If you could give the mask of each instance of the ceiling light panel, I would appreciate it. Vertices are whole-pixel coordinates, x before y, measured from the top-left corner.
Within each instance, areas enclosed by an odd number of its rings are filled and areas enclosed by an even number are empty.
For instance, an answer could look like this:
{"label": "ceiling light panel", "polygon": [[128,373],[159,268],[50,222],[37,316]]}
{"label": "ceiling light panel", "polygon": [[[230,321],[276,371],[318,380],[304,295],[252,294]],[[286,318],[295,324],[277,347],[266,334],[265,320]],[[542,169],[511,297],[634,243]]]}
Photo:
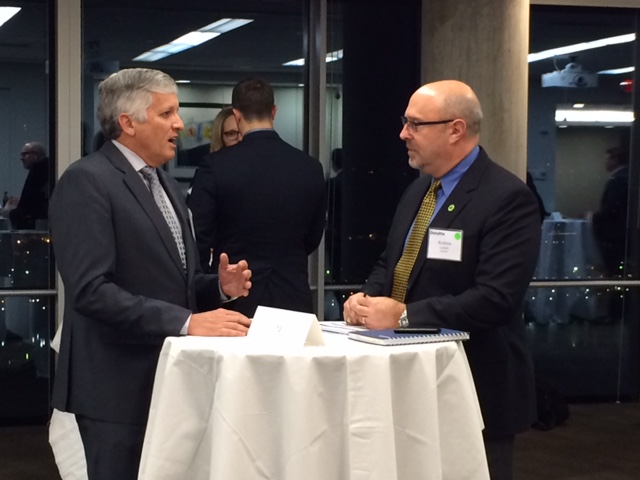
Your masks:
{"label": "ceiling light panel", "polygon": [[631,33],[587,42],[580,43],[529,54],[528,59],[529,63],[557,56],[566,55],[577,52],[604,47],[606,46],[627,43],[635,41],[635,34]]}
{"label": "ceiling light panel", "polygon": [[[327,63],[333,62],[339,60],[343,58],[343,48],[326,54],[325,61]],[[305,59],[303,58],[290,61],[283,64],[283,66],[301,66],[305,65]]]}
{"label": "ceiling light panel", "polygon": [[21,9],[20,7],[0,7],[0,26],[1,26],[18,13]]}
{"label": "ceiling light panel", "polygon": [[154,62],[168,56],[194,47],[202,44],[222,34],[245,25],[254,21],[250,19],[233,19],[225,18],[201,28],[199,30],[190,32],[182,36],[163,46],[157,47],[134,58],[134,61]]}

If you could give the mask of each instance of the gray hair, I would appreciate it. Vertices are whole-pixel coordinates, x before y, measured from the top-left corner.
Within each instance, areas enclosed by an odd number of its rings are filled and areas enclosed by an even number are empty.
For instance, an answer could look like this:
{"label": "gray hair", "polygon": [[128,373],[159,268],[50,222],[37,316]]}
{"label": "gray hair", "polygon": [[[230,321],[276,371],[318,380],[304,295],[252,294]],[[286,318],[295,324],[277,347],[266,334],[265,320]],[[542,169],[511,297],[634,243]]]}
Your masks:
{"label": "gray hair", "polygon": [[168,75],[158,70],[139,68],[125,69],[113,74],[99,84],[99,102],[97,116],[102,132],[107,139],[116,139],[123,133],[117,118],[123,113],[129,114],[138,122],[144,123],[147,119],[146,110],[152,103],[152,93],[172,93],[177,94],[177,87],[174,80]]}
{"label": "gray hair", "polygon": [[475,95],[468,95],[452,94],[444,97],[442,107],[442,115],[447,118],[461,118],[466,122],[468,135],[477,135],[480,133],[483,114],[480,103]]}

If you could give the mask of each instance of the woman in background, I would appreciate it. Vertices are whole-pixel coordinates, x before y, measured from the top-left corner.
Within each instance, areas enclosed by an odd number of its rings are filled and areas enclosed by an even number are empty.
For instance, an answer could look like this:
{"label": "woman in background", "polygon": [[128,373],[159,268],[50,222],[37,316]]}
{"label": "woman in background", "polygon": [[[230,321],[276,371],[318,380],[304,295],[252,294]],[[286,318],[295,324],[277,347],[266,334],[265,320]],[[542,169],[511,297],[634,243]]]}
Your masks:
{"label": "woman in background", "polygon": [[211,137],[211,143],[210,152],[215,152],[224,147],[228,147],[237,144],[242,140],[242,136],[240,133],[234,116],[232,107],[225,107],[218,113],[213,122]]}

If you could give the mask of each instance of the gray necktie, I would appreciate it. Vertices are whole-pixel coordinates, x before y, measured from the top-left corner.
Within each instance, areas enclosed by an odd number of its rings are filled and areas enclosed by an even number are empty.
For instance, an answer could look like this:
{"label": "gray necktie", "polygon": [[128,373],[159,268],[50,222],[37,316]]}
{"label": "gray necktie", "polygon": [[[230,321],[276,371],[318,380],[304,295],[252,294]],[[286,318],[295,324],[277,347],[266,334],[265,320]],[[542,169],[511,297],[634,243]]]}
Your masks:
{"label": "gray necktie", "polygon": [[186,272],[186,259],[185,248],[182,236],[182,231],[175,214],[167,204],[162,186],[161,187],[155,167],[146,166],[141,169],[141,173],[148,182],[152,194],[156,203],[163,215],[171,231],[178,248],[183,267]]}

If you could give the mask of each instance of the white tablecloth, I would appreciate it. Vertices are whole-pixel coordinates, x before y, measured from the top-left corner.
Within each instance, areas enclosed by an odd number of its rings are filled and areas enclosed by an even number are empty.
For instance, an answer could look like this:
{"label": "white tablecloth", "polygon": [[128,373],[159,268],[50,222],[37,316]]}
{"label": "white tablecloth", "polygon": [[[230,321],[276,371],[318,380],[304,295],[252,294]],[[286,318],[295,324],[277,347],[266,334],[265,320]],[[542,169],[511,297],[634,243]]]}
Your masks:
{"label": "white tablecloth", "polygon": [[583,279],[597,278],[602,275],[602,269],[601,260],[597,245],[593,236],[591,223],[586,220],[578,219],[569,219],[555,220],[545,219],[542,225],[542,231],[539,258],[534,277],[538,280]]}
{"label": "white tablecloth", "polygon": [[[539,258],[533,280],[587,280],[601,278],[603,273],[601,258],[592,231],[591,223],[586,220],[574,219],[551,220],[546,218],[543,223]],[[569,323],[572,317],[588,320],[594,320],[606,315],[606,302],[602,298],[602,292],[591,288],[579,287],[532,288],[528,300],[527,311],[531,316],[530,320],[543,324],[554,323]]]}
{"label": "white tablecloth", "polygon": [[481,432],[483,425],[472,378],[462,346],[454,342],[426,345],[383,347],[354,342],[341,335],[325,333],[326,346],[275,352],[258,348],[245,338],[214,338],[184,337],[167,339],[159,361],[139,477],[144,480],[265,479],[279,480],[402,479],[489,479]]}

